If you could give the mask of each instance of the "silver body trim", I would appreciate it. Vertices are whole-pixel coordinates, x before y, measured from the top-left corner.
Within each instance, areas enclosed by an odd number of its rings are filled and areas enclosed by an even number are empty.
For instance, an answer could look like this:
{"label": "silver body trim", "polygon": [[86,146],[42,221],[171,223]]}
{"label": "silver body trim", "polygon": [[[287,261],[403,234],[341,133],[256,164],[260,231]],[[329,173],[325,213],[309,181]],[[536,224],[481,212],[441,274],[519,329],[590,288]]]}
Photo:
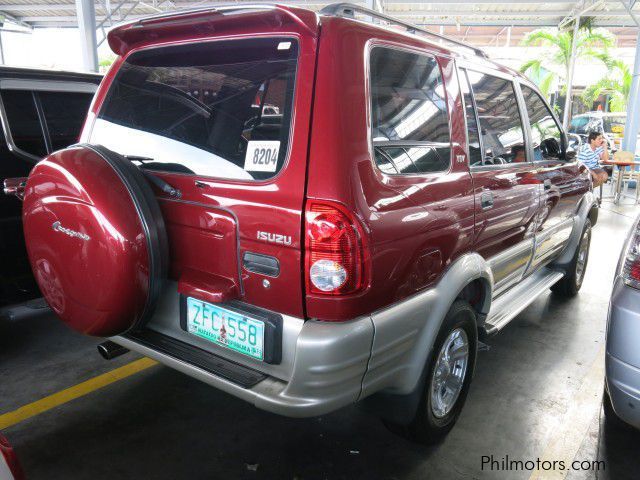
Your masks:
{"label": "silver body trim", "polygon": [[[201,369],[122,337],[111,338],[114,342],[145,355],[268,411],[291,417],[307,417],[325,414],[381,391],[397,394],[408,394],[414,391],[420,381],[424,367],[447,311],[466,285],[477,279],[485,286],[485,297],[480,306],[479,321],[486,317],[495,319],[502,314],[500,328],[534,300],[539,293],[562,277],[563,273],[547,269],[540,269],[518,284],[519,295],[507,292],[495,299],[492,267],[515,261],[518,265],[518,275],[527,275],[531,267],[526,259],[534,256],[532,239],[524,245],[519,245],[488,261],[476,253],[465,254],[452,263],[435,286],[371,314],[346,322],[324,322],[283,316],[283,357],[280,365],[268,365],[223,348],[182,331],[179,326],[179,310],[176,283],[169,283],[162,300],[148,327],[269,375],[266,379],[248,390]],[[574,254],[569,248],[577,235],[579,241],[585,219],[592,203],[572,220],[573,228],[563,255]],[[518,304],[508,300],[520,296]],[[511,308],[517,313],[503,313]],[[527,295],[522,295],[521,290],[527,290]]]}
{"label": "silver body trim", "polygon": [[489,266],[493,274],[494,282],[493,296],[495,297],[508,288],[522,280],[534,252],[535,246],[534,238],[527,239],[497,255],[488,259]]}

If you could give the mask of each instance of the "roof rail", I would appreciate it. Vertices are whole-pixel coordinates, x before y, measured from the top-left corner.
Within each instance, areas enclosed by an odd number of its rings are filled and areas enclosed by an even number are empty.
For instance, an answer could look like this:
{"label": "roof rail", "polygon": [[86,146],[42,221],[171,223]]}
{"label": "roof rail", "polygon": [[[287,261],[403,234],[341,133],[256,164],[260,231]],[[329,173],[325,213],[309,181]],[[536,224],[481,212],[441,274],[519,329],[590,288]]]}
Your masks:
{"label": "roof rail", "polygon": [[332,16],[337,16],[349,18],[355,18],[355,13],[360,13],[370,17],[383,20],[395,25],[404,26],[409,33],[423,34],[434,37],[445,41],[471,50],[477,55],[488,58],[487,54],[481,49],[466,43],[419,27],[410,23],[404,22],[391,16],[363,7],[349,3],[335,3],[327,6],[320,10],[320,14]]}

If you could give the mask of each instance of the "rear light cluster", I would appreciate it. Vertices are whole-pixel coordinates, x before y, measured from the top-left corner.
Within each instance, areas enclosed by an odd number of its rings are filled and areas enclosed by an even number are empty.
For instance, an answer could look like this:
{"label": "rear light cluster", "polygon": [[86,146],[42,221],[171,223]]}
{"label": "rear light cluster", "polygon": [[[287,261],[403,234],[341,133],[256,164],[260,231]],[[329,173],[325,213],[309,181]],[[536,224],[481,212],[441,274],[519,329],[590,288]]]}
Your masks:
{"label": "rear light cluster", "polygon": [[626,254],[623,260],[621,274],[625,283],[629,286],[640,289],[640,224],[638,224],[629,244],[627,248]]}
{"label": "rear light cluster", "polygon": [[365,255],[363,230],[359,222],[343,206],[330,202],[310,201],[307,205],[305,216],[305,231],[306,245],[305,262],[306,282],[307,292],[314,294],[329,295],[341,295],[354,293],[362,289],[365,283]]}

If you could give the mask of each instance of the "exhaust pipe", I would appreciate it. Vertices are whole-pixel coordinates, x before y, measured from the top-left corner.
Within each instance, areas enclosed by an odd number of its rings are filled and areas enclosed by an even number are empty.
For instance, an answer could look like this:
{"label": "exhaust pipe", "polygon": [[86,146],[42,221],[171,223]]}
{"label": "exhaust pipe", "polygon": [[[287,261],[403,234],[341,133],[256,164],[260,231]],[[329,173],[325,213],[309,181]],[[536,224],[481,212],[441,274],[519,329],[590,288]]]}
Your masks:
{"label": "exhaust pipe", "polygon": [[102,343],[97,346],[98,351],[103,358],[107,360],[111,360],[117,357],[129,352],[127,348],[121,346],[111,341],[107,341]]}

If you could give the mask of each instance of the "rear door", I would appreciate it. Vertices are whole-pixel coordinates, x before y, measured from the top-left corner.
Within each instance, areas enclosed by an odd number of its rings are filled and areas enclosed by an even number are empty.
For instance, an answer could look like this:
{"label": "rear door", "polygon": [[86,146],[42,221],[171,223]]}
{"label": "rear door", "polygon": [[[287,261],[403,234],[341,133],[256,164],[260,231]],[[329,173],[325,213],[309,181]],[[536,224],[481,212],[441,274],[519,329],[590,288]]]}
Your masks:
{"label": "rear door", "polygon": [[532,254],[533,246],[533,233],[530,226],[538,208],[540,191],[539,183],[533,176],[533,164],[528,161],[526,155],[524,130],[513,82],[510,78],[470,69],[460,69],[460,79],[465,102],[470,154],[470,165],[474,188],[476,216],[475,250],[488,260],[491,266],[495,281],[494,293],[498,294],[522,278]]}
{"label": "rear door", "polygon": [[[299,25],[290,23],[283,32],[254,32],[232,39],[200,40],[132,51],[121,63],[93,125],[89,140],[126,156],[135,164],[161,178],[180,192],[175,196],[156,190],[165,221],[170,245],[170,276],[183,296],[214,303],[238,300],[280,313],[302,317],[301,232],[309,123],[316,43],[316,38]],[[178,315],[171,321],[178,327]]]}
{"label": "rear door", "polygon": [[[37,162],[51,152],[65,147],[76,142],[97,85],[92,83],[14,78],[0,79],[0,115],[2,119],[4,141],[0,143],[0,182],[6,178],[26,177]],[[0,256],[3,260],[0,264],[0,304],[18,303],[38,295],[38,291],[33,280],[24,244],[21,217],[22,204],[16,197],[0,195]]]}
{"label": "rear door", "polygon": [[535,224],[536,244],[535,255],[530,270],[549,261],[560,252],[568,240],[573,227],[573,217],[577,210],[578,203],[589,188],[588,174],[576,159],[569,161],[564,160],[565,142],[560,125],[547,104],[537,91],[524,84],[520,84],[526,120],[529,125],[528,131],[530,135],[528,154],[535,166],[535,175],[542,187],[541,208]]}

